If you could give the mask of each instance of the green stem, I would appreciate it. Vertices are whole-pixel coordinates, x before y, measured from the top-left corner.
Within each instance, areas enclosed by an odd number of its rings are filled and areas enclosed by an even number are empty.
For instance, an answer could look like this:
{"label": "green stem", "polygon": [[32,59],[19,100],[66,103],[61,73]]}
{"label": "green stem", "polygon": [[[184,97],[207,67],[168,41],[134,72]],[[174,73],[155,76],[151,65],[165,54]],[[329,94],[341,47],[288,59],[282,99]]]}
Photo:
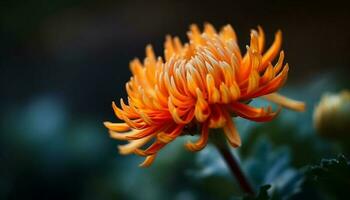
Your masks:
{"label": "green stem", "polygon": [[220,134],[213,134],[218,135],[212,140],[213,142],[224,159],[231,172],[236,178],[240,186],[245,193],[251,195],[255,195],[255,193],[247,178],[241,168],[234,156],[231,152],[225,141],[220,140],[218,137],[223,136]]}

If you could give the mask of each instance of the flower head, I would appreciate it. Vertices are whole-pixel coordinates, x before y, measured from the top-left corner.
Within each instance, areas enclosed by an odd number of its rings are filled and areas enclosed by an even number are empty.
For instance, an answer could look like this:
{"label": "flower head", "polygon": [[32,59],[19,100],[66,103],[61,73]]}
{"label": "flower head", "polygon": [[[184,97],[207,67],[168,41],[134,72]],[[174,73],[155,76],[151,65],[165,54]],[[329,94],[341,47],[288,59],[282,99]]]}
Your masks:
{"label": "flower head", "polygon": [[[120,140],[127,140],[128,144],[119,146],[120,154],[127,154],[133,153],[147,157],[141,166],[149,166],[153,161],[159,150],[185,132],[191,132],[191,127],[199,127],[200,136],[197,142],[188,142],[185,147],[192,151],[198,151],[205,147],[208,141],[209,129],[214,128],[222,128],[227,140],[234,148],[241,145],[240,137],[231,118],[234,115],[250,120],[260,122],[270,121],[275,117],[280,109],[272,111],[271,107],[263,108],[257,108],[247,105],[251,100],[258,97],[263,97],[282,106],[300,111],[304,109],[304,104],[287,98],[275,93],[286,81],[289,68],[287,64],[283,64],[284,58],[284,52],[280,50],[282,40],[281,31],[276,32],[274,43],[264,52],[265,39],[263,30],[258,26],[258,30],[252,30],[250,36],[250,45],[246,47],[246,53],[242,55],[237,43],[237,37],[231,25],[224,26],[218,33],[211,24],[205,24],[202,33],[196,25],[191,25],[188,35],[189,42],[182,44],[179,38],[167,36],[165,42],[164,59],[156,56],[150,45],[146,46],[146,57],[143,62],[137,59],[131,61],[130,66],[133,75],[126,85],[128,95],[127,104],[121,99],[119,108],[113,101],[112,106],[117,117],[125,123],[117,123],[105,122],[105,126],[110,130],[111,137]],[[270,64],[278,54],[279,56],[275,65]],[[151,144],[146,148],[142,148],[148,144]]]}

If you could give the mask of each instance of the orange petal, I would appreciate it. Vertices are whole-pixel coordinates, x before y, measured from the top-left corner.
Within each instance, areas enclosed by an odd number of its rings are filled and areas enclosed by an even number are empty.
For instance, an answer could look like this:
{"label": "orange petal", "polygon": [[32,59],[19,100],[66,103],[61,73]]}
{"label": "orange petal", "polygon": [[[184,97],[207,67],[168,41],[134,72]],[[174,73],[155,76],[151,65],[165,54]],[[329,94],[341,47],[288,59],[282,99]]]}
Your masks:
{"label": "orange petal", "polygon": [[294,100],[286,97],[277,93],[272,93],[261,97],[267,100],[280,105],[286,108],[301,112],[305,111],[305,103],[303,102]]}
{"label": "orange petal", "polygon": [[143,66],[139,59],[135,59],[131,61],[129,65],[130,67],[130,69],[133,75],[136,76],[134,75],[138,75],[142,72]]}
{"label": "orange petal", "polygon": [[153,46],[149,44],[149,45],[146,46],[146,56],[149,60],[150,58],[150,62],[155,63],[156,61],[156,57],[152,47]]}
{"label": "orange petal", "polygon": [[247,50],[246,54],[245,54],[241,64],[239,67],[238,71],[238,75],[237,79],[239,82],[240,83],[247,79],[251,71],[252,67],[252,57],[251,59],[252,54],[249,46],[247,44],[246,48]]}
{"label": "orange petal", "polygon": [[223,129],[226,137],[228,141],[231,145],[231,146],[236,148],[237,147],[241,146],[241,140],[238,132],[236,128],[234,123],[230,117],[228,117],[227,122]]}
{"label": "orange petal", "polygon": [[[169,111],[172,117],[175,122],[175,123],[180,124],[187,124],[191,121],[193,117],[194,109],[190,108],[187,108],[186,111],[181,111],[177,108],[174,105],[171,100],[171,98],[170,97],[168,103]],[[187,112],[187,116],[186,119],[182,119],[183,115],[186,113],[184,112]],[[179,113],[182,112],[181,114]]]}
{"label": "orange petal", "polygon": [[255,108],[247,105],[243,103],[235,102],[233,102],[230,104],[233,112],[235,113],[239,116],[243,118],[258,122],[263,122],[270,121],[279,113],[280,109],[280,107],[277,112],[271,112],[270,110],[270,106],[267,110],[267,111],[263,108]]}
{"label": "orange petal", "polygon": [[266,95],[273,92],[277,91],[280,87],[282,87],[287,78],[289,68],[288,64],[286,64],[282,72],[272,80],[265,85],[261,87],[254,92],[244,97],[241,98],[244,99],[249,99],[261,96]]}
{"label": "orange petal", "polygon": [[226,122],[225,113],[226,111],[220,106],[215,104],[211,106],[211,113],[209,121],[209,127],[212,128],[220,128],[224,126]]}
{"label": "orange petal", "polygon": [[190,24],[190,30],[187,34],[190,40],[191,41],[192,41],[196,44],[201,44],[202,40],[201,39],[201,33],[197,25],[196,24],[192,24],[191,26]]}
{"label": "orange petal", "polygon": [[223,83],[220,84],[220,89],[221,103],[225,103],[225,104],[229,102],[232,99],[230,99],[231,97],[229,88]]}
{"label": "orange petal", "polygon": [[[141,156],[145,156],[150,155],[157,153],[160,149],[164,147],[167,143],[162,142],[158,140],[157,140],[150,146],[145,150],[138,149],[134,152],[137,154]],[[175,138],[182,133],[183,126],[177,126],[173,131],[168,134],[169,137]]]}
{"label": "orange petal", "polygon": [[[124,102],[122,98],[120,98],[120,103],[121,107],[124,112],[124,115],[128,117],[129,118],[137,118],[139,117],[137,113],[136,113],[134,108],[131,106],[127,106]],[[115,104],[114,106],[116,106]]]}
{"label": "orange petal", "polygon": [[208,139],[209,134],[208,125],[207,123],[204,123],[201,128],[202,128],[201,132],[201,136],[200,136],[199,140],[194,143],[193,143],[190,141],[188,141],[185,145],[188,150],[193,151],[199,151],[203,149],[206,146]]}
{"label": "orange petal", "polygon": [[252,70],[252,71],[249,76],[248,81],[247,94],[248,94],[256,90],[259,86],[259,81],[260,77],[258,72],[256,70]]}
{"label": "orange petal", "polygon": [[167,35],[166,38],[166,40],[164,44],[164,56],[166,61],[169,61],[170,59],[174,54],[175,50],[174,51],[173,41],[170,35]]}
{"label": "orange petal", "polygon": [[275,35],[275,38],[273,43],[269,49],[266,52],[263,56],[262,59],[261,68],[264,69],[268,64],[268,63],[272,61],[276,56],[277,55],[282,43],[282,33],[279,29]]}
{"label": "orange petal", "polygon": [[254,52],[258,52],[259,50],[259,43],[258,34],[255,30],[251,30],[250,38],[251,36],[250,45],[250,49]]}
{"label": "orange petal", "polygon": [[120,154],[125,155],[133,153],[135,149],[139,148],[146,144],[148,142],[153,138],[153,135],[151,135],[137,140],[129,141],[129,143],[124,145],[120,145],[118,146],[119,152]]}
{"label": "orange petal", "polygon": [[109,129],[113,131],[121,132],[130,131],[130,127],[125,123],[114,123],[106,121],[105,123],[104,121],[104,126]]}
{"label": "orange petal", "polygon": [[229,89],[230,91],[231,98],[232,100],[236,100],[241,96],[241,92],[239,87],[236,82],[237,81],[233,81],[232,84]]}
{"label": "orange petal", "polygon": [[156,154],[152,154],[154,155],[147,156],[145,160],[140,164],[139,163],[139,167],[149,167],[154,161],[156,157]]}
{"label": "orange petal", "polygon": [[117,107],[114,101],[112,103],[112,107],[116,116],[120,119],[123,120],[124,116],[123,111]]}
{"label": "orange petal", "polygon": [[197,95],[197,101],[195,107],[195,115],[196,119],[200,122],[202,122],[206,121],[210,114],[210,110],[209,106],[207,102],[204,98],[202,93],[199,88],[196,89]]}
{"label": "orange petal", "polygon": [[280,54],[279,58],[274,68],[275,75],[276,74],[278,74],[282,68],[283,64],[284,56],[284,51],[281,51]]}
{"label": "orange petal", "polygon": [[176,52],[179,54],[183,48],[183,46],[179,38],[180,37],[175,37],[173,40],[173,42]]}
{"label": "orange petal", "polygon": [[222,40],[225,40],[223,41],[231,39],[235,41],[237,40],[237,37],[235,32],[231,25],[227,25],[225,26],[224,26],[220,32],[220,37],[221,35]]}
{"label": "orange petal", "polygon": [[147,136],[155,134],[161,127],[157,126],[150,126],[152,127],[148,127],[140,131],[139,131],[136,133],[135,134],[126,136],[127,139],[131,140],[140,139]]}
{"label": "orange petal", "polygon": [[273,66],[270,64],[269,64],[263,75],[259,81],[259,85],[263,85],[267,83],[269,81],[273,79],[275,75],[275,72]]}
{"label": "orange petal", "polygon": [[188,97],[184,95],[179,92],[176,86],[171,83],[172,81],[172,79],[171,79],[169,74],[166,72],[164,75],[164,82],[167,89],[169,93],[170,94],[180,100],[184,100],[188,99]]}
{"label": "orange petal", "polygon": [[132,129],[131,131],[123,133],[116,132],[111,130],[109,130],[110,137],[118,140],[129,140],[129,138],[127,137],[132,136],[140,132],[139,130]]}
{"label": "orange petal", "polygon": [[161,142],[166,144],[169,143],[175,139],[175,138],[170,136],[164,132],[159,133],[157,135],[157,139]]}
{"label": "orange petal", "polygon": [[215,86],[215,82],[213,76],[211,74],[207,74],[206,79],[207,86],[208,98],[209,103],[215,103],[219,102],[220,98],[220,94],[218,89]]}
{"label": "orange petal", "polygon": [[265,35],[263,30],[259,25],[258,27],[258,35],[259,51],[260,54],[263,52],[265,43]]}
{"label": "orange petal", "polygon": [[205,23],[204,26],[204,33],[209,34],[207,35],[212,36],[216,34],[216,31],[214,27],[209,23]]}
{"label": "orange petal", "polygon": [[145,155],[152,155],[156,153],[167,144],[159,141],[155,141],[157,142],[154,142],[151,146],[147,148],[144,152]]}

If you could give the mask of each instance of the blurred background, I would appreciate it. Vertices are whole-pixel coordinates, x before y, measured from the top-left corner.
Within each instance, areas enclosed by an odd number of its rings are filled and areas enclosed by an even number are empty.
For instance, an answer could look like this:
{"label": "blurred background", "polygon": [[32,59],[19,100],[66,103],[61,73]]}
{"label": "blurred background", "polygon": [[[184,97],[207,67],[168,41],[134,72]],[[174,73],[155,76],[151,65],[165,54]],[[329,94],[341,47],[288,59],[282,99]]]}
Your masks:
{"label": "blurred background", "polygon": [[5,1],[0,2],[0,181],[0,199],[159,199],[233,199],[241,194],[234,180],[211,147],[197,154],[187,152],[183,147],[184,139],[177,140],[162,151],[153,166],[147,170],[136,167],[143,159],[136,156],[120,156],[117,151],[118,141],[111,140],[102,122],[108,120],[115,121],[110,102],[125,96],[124,84],[130,79],[129,61],[136,57],[143,59],[145,45],[152,44],[157,54],[162,56],[163,42],[166,34],[176,35],[186,42],[186,33],[190,24],[195,23],[201,26],[205,22],[211,22],[217,29],[226,24],[231,24],[237,33],[242,50],[249,41],[249,30],[260,25],[264,28],[268,45],[273,41],[274,33],[280,28],[283,32],[283,45],[290,68],[289,78],[281,93],[306,102],[308,107],[305,113],[283,111],[276,121],[264,124],[258,124],[236,119],[243,139],[243,147],[234,153],[239,154],[243,166],[256,188],[264,184],[273,184],[269,192],[277,198],[289,198],[302,199],[306,197],[324,199],[328,196],[311,187],[303,187],[305,166],[318,164],[322,158],[334,158],[340,153],[346,154],[341,142],[320,137],[312,125],[312,115],[314,107],[325,92],[338,92],[350,86],[348,79],[350,63],[350,13],[345,3],[337,1],[323,3],[319,1],[213,1],[209,2],[173,0],[169,1],[63,0],[37,1]]}

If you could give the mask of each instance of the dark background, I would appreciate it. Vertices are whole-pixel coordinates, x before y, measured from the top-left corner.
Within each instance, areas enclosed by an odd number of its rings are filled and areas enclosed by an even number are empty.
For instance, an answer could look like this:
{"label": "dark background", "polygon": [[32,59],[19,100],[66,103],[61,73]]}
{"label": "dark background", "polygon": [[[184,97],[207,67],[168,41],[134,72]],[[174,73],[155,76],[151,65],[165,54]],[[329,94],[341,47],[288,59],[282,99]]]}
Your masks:
{"label": "dark background", "polygon": [[[286,53],[286,59],[291,68],[287,84],[297,88],[301,91],[310,80],[334,74],[341,88],[349,86],[347,78],[350,64],[350,15],[349,8],[345,3],[337,1],[279,1],[275,0],[259,1],[138,1],[91,1],[74,0],[22,1],[0,1],[0,115],[1,119],[0,154],[0,199],[142,199],[158,199],[158,195],[141,193],[151,191],[150,186],[165,185],[165,191],[173,199],[185,199],[179,193],[189,187],[184,174],[174,179],[174,170],[186,169],[187,161],[182,161],[181,166],[177,163],[156,164],[155,168],[140,172],[136,164],[142,160],[135,157],[131,159],[120,156],[116,151],[117,142],[110,139],[101,122],[107,120],[115,120],[111,108],[111,102],[125,96],[124,85],[130,75],[128,62],[135,57],[144,58],[144,46],[151,43],[158,55],[162,55],[163,42],[166,34],[176,35],[186,42],[186,33],[190,24],[195,23],[201,26],[205,22],[211,22],[217,29],[228,23],[234,27],[238,35],[241,48],[248,44],[250,29],[260,25],[264,28],[268,44],[272,41],[275,31],[281,29],[283,33],[283,48]],[[156,174],[163,169],[163,178]],[[145,187],[137,196],[138,189]]]}

